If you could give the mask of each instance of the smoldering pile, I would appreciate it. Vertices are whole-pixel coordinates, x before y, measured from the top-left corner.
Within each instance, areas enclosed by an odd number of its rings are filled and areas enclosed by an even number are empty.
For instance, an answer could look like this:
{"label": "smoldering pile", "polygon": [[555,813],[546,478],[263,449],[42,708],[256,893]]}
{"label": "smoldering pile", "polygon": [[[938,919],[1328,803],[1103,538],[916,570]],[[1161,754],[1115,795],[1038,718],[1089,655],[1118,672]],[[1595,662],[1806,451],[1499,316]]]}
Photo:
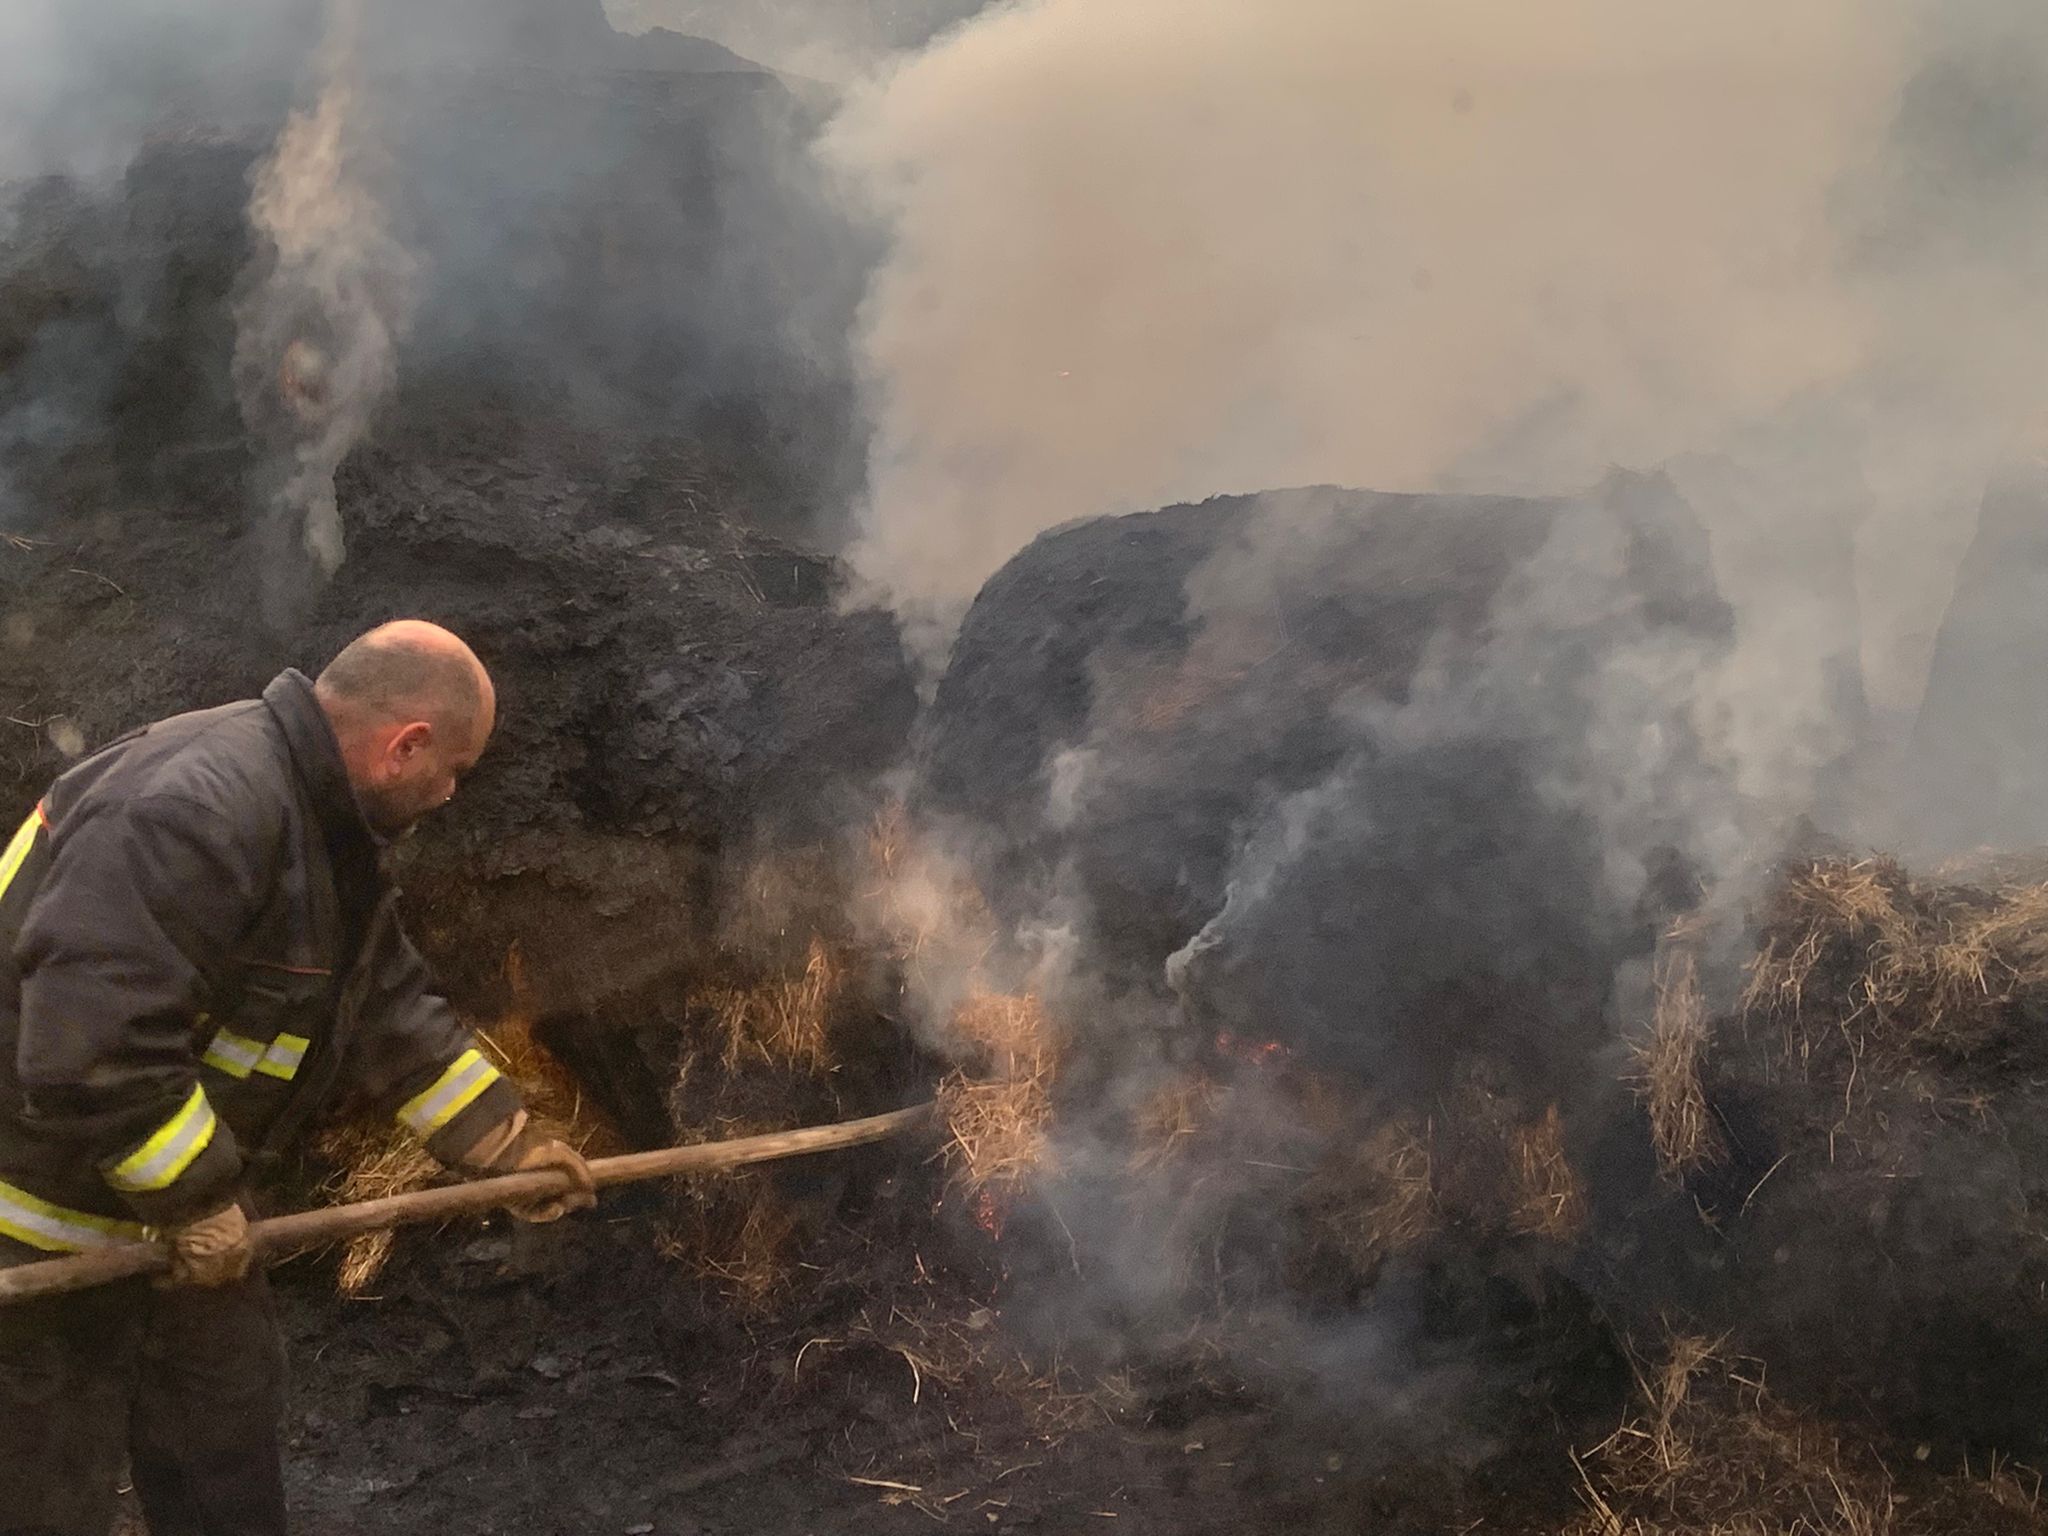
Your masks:
{"label": "smoldering pile", "polygon": [[[1289,1134],[1310,1120],[1343,1155],[1321,1180],[1381,1186],[1389,1234],[1414,1234],[1448,1220],[1554,1237],[1584,1222],[1568,1153],[1578,1121],[1605,1098],[1592,1067],[1608,1041],[1616,973],[1696,896],[1700,859],[1686,832],[1698,804],[1733,797],[1682,704],[1654,691],[1658,673],[1712,666],[1730,634],[1697,524],[1666,483],[1618,476],[1584,497],[1559,501],[1290,492],[1084,524],[1044,537],[993,578],[968,616],[926,725],[917,812],[931,837],[960,849],[1005,941],[986,965],[1044,997],[1065,1034],[1062,1118],[1121,1155],[1172,1163],[1196,1141],[1192,1118],[1248,1081],[1291,1102],[1268,1113]],[[1660,743],[1617,771],[1607,735]],[[1314,1137],[1273,1159],[1323,1163]],[[1633,870],[1601,863],[1615,841],[1635,852]],[[1617,704],[1614,677],[1634,670],[1644,684]],[[1167,1128],[1149,1153],[1133,1130]],[[1242,1100],[1225,1117],[1236,1125],[1257,1117]]]}
{"label": "smoldering pile", "polygon": [[[1890,859],[1829,855],[1788,864],[1764,904],[1744,989],[1712,1017],[1695,988],[1670,987],[1643,1043],[1647,1100],[1666,1177],[1708,1226],[1633,1207],[1649,1238],[1615,1271],[1624,1286],[1686,1306],[1706,1327],[1732,1329],[1743,1348],[1769,1360],[1782,1390],[1926,1439],[2038,1455],[2043,1354],[2038,1325],[2048,1254],[2035,1213],[2048,1182],[2048,1145],[2040,1129],[2041,1021],[2048,1016],[2048,890],[2031,870],[1994,867],[1920,879]],[[1666,965],[1683,979],[1691,963],[1667,948]]]}
{"label": "smoldering pile", "polygon": [[[1752,814],[1687,707],[1729,635],[1691,518],[1666,486],[1623,479],[1562,505],[1303,494],[1098,521],[1048,534],[992,579],[968,619],[926,725],[915,819],[923,843],[968,870],[995,926],[976,966],[1043,1004],[1059,1059],[1027,1178],[1010,1180],[1002,1242],[1013,1325],[1108,1346],[1123,1368],[1178,1360],[1272,1382],[1311,1354],[1284,1315],[1377,1317],[1398,1334],[1415,1306],[1529,1391],[1562,1351],[1586,1388],[1596,1355],[1685,1328],[1768,1363],[1776,1407],[1732,1384],[1723,1474],[1766,1478],[1757,1448],[1836,1449],[1843,1506],[1807,1512],[1823,1528],[1898,1529],[1885,1482],[1903,1434],[1939,1450],[2038,1454],[2044,1249],[2033,1214],[2048,1183],[2035,1040],[2048,996],[2048,888],[2015,871],[1924,881],[1884,858],[1794,859],[1747,914],[1709,893],[1753,883],[1696,833]],[[1605,1447],[1610,1476],[1586,1530],[1745,1529],[1769,1513],[1627,1462],[1634,1429]],[[1772,828],[1748,822],[1743,846],[1768,845]]]}

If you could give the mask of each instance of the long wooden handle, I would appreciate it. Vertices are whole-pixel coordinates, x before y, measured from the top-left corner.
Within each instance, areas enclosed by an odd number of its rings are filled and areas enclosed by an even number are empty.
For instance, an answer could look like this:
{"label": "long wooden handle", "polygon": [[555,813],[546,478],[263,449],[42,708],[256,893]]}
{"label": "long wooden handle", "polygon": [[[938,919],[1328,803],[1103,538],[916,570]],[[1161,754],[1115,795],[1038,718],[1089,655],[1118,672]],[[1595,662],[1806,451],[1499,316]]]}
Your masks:
{"label": "long wooden handle", "polygon": [[[251,1240],[260,1261],[268,1263],[322,1244],[370,1231],[521,1205],[569,1190],[574,1182],[564,1172],[551,1170],[511,1174],[290,1214],[252,1223]],[[849,1122],[593,1160],[589,1166],[600,1188],[682,1174],[710,1172],[869,1143],[900,1135],[928,1122],[934,1105],[927,1104]],[[122,1243],[66,1257],[0,1269],[0,1305],[92,1287],[124,1279],[160,1273],[170,1268],[167,1250],[157,1243]]]}

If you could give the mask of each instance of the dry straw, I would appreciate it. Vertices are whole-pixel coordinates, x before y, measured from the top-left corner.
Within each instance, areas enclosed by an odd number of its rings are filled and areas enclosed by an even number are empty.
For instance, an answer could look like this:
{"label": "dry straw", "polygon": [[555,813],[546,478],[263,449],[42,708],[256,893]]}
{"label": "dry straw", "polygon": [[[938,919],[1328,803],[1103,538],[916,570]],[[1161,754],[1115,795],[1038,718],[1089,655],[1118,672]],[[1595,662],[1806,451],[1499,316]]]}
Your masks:
{"label": "dry straw", "polygon": [[1725,1158],[1725,1146],[1709,1108],[1702,1079],[1702,1065],[1710,1036],[1710,1025],[1694,952],[1683,940],[1667,943],[1658,956],[1655,983],[1655,1007],[1650,1027],[1629,1043],[1633,1062],[1632,1085],[1645,1106],[1660,1169],[1672,1181]]}
{"label": "dry straw", "polygon": [[1379,1127],[1363,1140],[1327,1159],[1302,1188],[1299,1206],[1315,1232],[1358,1273],[1368,1273],[1385,1258],[1410,1251],[1441,1231],[1445,1215],[1437,1191],[1432,1129],[1427,1122],[1404,1116]]}
{"label": "dry straw", "polygon": [[2018,884],[1991,891],[1963,884],[1913,881],[1895,860],[1817,860],[1791,871],[1774,898],[1742,1003],[1745,1016],[1772,1020],[1781,1028],[1786,1058],[1804,1068],[1835,1051],[1859,1061],[1872,1051],[1891,1058],[1910,1052],[1966,1057],[1999,1042],[2015,1024],[2019,1003],[2048,984],[2048,884]]}
{"label": "dry straw", "polygon": [[1051,1022],[1036,996],[984,993],[968,998],[955,1012],[948,1029],[949,1040],[962,1055],[980,1064],[978,1072],[956,1069],[941,1083],[938,1099],[947,1134],[943,1153],[951,1166],[954,1185],[969,1195],[1012,1195],[1047,1165],[1055,1059]]}
{"label": "dry straw", "polygon": [[[530,1021],[515,1017],[476,1037],[507,1077],[519,1085],[533,1124],[544,1133],[563,1137],[589,1156],[609,1155],[625,1149],[616,1135],[586,1103],[574,1078],[534,1040]],[[336,1203],[363,1201],[426,1188],[444,1173],[440,1165],[412,1135],[394,1127],[343,1125],[322,1136],[318,1149],[321,1158],[340,1169],[325,1190]],[[345,1243],[337,1275],[337,1287],[344,1296],[360,1296],[378,1279],[389,1259],[396,1234],[386,1230],[358,1235]]]}
{"label": "dry straw", "polygon": [[1133,1143],[1129,1161],[1134,1173],[1158,1173],[1180,1162],[1213,1122],[1222,1093],[1221,1087],[1206,1075],[1192,1071],[1168,1079],[1138,1106],[1131,1123]]}
{"label": "dry straw", "polygon": [[1582,1231],[1588,1215],[1578,1181],[1566,1155],[1562,1119],[1554,1103],[1535,1121],[1516,1127],[1512,1134],[1512,1171],[1514,1196],[1508,1222],[1514,1232],[1567,1242]]}
{"label": "dry straw", "polygon": [[728,1075],[755,1063],[820,1075],[831,1068],[830,1011],[839,991],[843,969],[821,938],[812,938],[802,972],[792,977],[772,976],[748,988],[727,987],[707,989],[701,1000],[711,1016],[720,1064]]}
{"label": "dry straw", "polygon": [[2048,1529],[2039,1505],[2039,1480],[2010,1464],[1994,1461],[1980,1473],[1931,1478],[1933,1488],[1906,1499],[1874,1446],[1834,1425],[1804,1415],[1779,1402],[1765,1388],[1759,1364],[1727,1356],[1724,1341],[1678,1335],[1668,1341],[1661,1362],[1637,1364],[1638,1407],[1612,1435],[1583,1455],[1575,1455],[1584,1512],[1564,1536],[1986,1536],[2039,1536]]}

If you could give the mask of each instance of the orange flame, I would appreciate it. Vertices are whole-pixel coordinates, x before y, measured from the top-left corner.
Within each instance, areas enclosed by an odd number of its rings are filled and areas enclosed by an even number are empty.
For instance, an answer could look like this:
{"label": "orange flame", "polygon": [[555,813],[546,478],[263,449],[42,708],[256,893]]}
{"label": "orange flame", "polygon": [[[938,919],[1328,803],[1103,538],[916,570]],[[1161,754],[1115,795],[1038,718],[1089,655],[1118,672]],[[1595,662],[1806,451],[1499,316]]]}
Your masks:
{"label": "orange flame", "polygon": [[1228,1030],[1222,1030],[1214,1037],[1217,1053],[1253,1066],[1266,1067],[1284,1062],[1290,1054],[1289,1048],[1280,1041],[1258,1041],[1241,1037]]}

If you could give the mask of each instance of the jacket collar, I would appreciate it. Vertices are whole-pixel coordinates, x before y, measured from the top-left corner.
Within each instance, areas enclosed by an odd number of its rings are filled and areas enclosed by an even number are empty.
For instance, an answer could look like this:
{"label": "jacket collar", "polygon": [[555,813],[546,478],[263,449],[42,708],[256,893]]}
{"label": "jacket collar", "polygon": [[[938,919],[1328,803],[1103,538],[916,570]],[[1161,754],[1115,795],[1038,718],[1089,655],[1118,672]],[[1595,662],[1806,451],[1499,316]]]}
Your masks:
{"label": "jacket collar", "polygon": [[337,740],[314,694],[311,682],[296,669],[285,669],[263,690],[262,700],[280,726],[297,773],[308,794],[330,846],[341,847],[352,841],[377,844],[349,783]]}

